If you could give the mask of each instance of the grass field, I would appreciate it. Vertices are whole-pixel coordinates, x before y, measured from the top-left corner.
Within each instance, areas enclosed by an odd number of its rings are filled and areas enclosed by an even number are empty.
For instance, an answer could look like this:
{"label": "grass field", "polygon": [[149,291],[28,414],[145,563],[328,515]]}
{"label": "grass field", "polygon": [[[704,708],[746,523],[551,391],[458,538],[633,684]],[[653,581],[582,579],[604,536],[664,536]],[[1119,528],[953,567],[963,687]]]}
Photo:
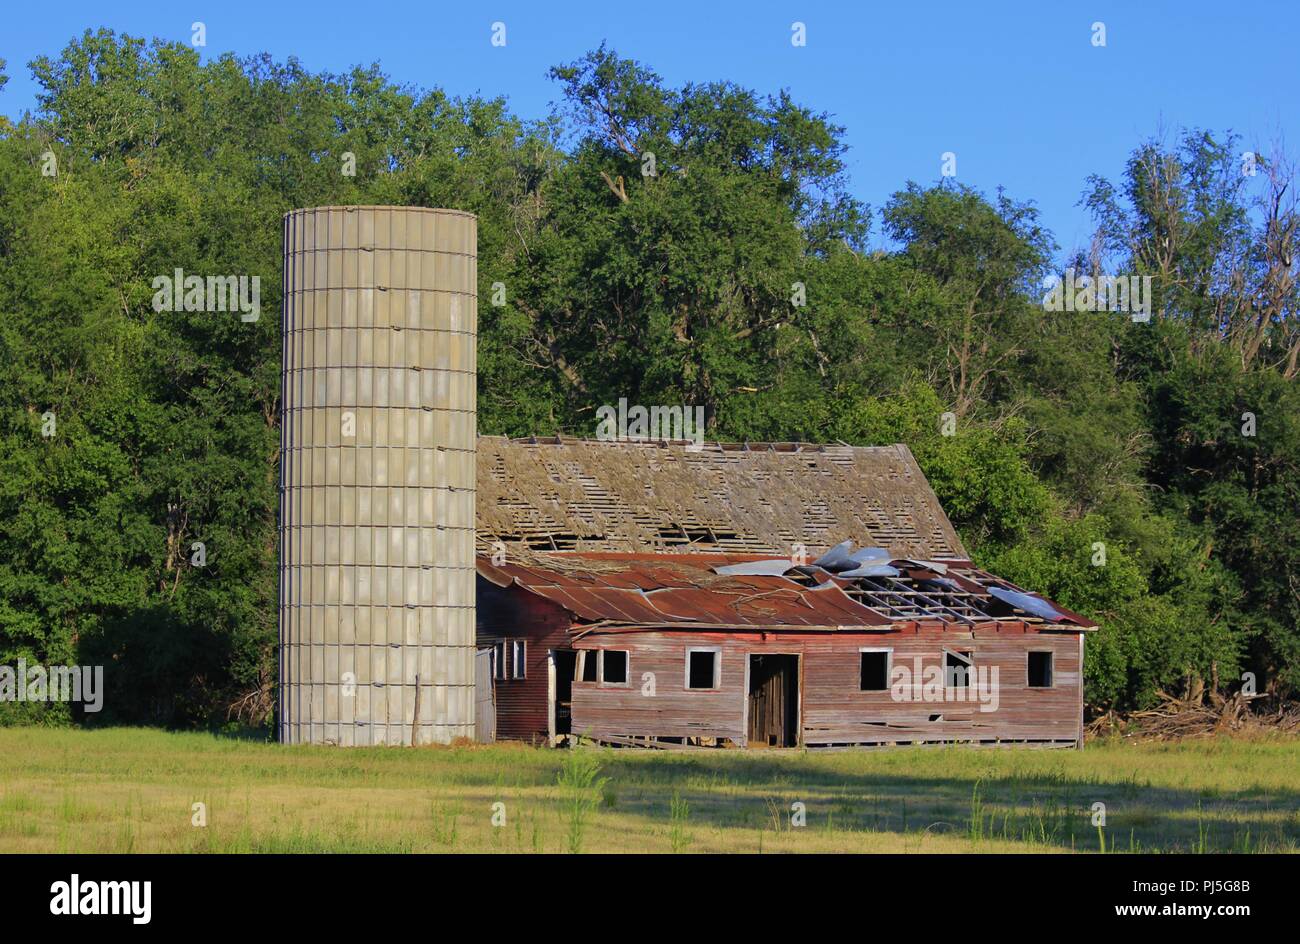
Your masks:
{"label": "grass field", "polygon": [[[1097,743],[1079,751],[991,750],[916,748],[830,753],[707,751],[677,753],[601,750],[552,751],[512,745],[417,750],[290,747],[213,736],[130,729],[96,731],[0,728],[0,852],[674,852],[857,852],[1080,851],[1296,851],[1300,843],[1300,740],[1216,740],[1163,744]],[[1093,803],[1105,803],[1105,827],[1093,826]],[[205,804],[206,826],[196,826],[195,803]]]}

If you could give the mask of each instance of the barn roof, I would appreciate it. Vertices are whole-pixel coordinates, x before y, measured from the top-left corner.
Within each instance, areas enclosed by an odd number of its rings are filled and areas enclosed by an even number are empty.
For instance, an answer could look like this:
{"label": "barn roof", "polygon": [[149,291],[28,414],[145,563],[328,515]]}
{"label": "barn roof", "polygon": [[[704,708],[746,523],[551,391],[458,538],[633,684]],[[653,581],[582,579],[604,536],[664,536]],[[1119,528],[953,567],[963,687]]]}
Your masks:
{"label": "barn roof", "polygon": [[738,566],[767,560],[759,555],[620,553],[523,553],[496,565],[485,555],[476,560],[479,576],[501,587],[516,586],[550,600],[567,610],[576,622],[598,626],[601,631],[674,628],[730,630],[773,629],[882,631],[910,624],[931,623],[969,628],[1014,622],[1027,631],[1094,629],[1093,622],[975,567],[969,560],[927,561],[892,558],[872,576],[842,576],[853,571],[790,564],[784,574],[721,573],[717,570],[759,570],[764,568]]}
{"label": "barn roof", "polygon": [[497,540],[514,549],[660,553],[686,550],[723,553],[790,554],[797,543],[814,554],[845,538],[888,549],[893,555],[938,559],[966,559],[967,553],[907,446],[861,447],[791,443],[706,443],[697,448],[682,442],[606,442],[564,438],[511,439],[481,435],[477,448],[477,529],[479,549],[487,551]]}

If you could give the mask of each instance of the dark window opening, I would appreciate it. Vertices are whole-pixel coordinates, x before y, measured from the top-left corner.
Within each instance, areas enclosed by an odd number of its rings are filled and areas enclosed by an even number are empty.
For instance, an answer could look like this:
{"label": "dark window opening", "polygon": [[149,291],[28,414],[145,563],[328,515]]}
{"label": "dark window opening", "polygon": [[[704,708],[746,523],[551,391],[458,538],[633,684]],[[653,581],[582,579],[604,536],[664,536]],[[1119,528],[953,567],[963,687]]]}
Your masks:
{"label": "dark window opening", "polygon": [[1050,688],[1053,684],[1053,652],[1040,652],[1030,651],[1028,655],[1028,687]]}
{"label": "dark window opening", "polygon": [[688,680],[687,687],[691,689],[713,689],[717,687],[717,652],[704,650],[693,650],[688,652]]}
{"label": "dark window opening", "polygon": [[889,653],[885,651],[864,651],[860,653],[861,658],[860,673],[860,691],[888,691]]}
{"label": "dark window opening", "polygon": [[602,655],[603,663],[603,676],[602,681],[606,684],[626,684],[628,679],[627,671],[628,663],[628,651],[604,650]]}
{"label": "dark window opening", "polygon": [[973,667],[973,661],[969,652],[945,652],[944,669],[945,686],[951,688],[963,688],[968,687]]}
{"label": "dark window opening", "polygon": [[585,651],[580,654],[579,663],[581,675],[579,680],[585,682],[597,682],[597,662],[598,653],[595,651]]}

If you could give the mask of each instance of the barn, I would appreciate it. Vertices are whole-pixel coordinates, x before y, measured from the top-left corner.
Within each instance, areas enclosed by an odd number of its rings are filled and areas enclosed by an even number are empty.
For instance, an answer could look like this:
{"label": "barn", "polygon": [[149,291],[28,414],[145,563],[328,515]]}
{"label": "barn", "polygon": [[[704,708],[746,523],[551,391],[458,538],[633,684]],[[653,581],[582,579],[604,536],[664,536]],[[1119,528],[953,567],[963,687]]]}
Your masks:
{"label": "barn", "polygon": [[906,446],[633,442],[478,437],[476,634],[481,656],[479,703],[496,716],[488,736],[558,745],[576,734],[612,745],[656,747],[837,747],[958,742],[1073,747],[1082,743],[1084,638],[1096,624],[974,565]]}
{"label": "barn", "polygon": [[476,418],[477,228],[474,216],[456,210],[355,206],[300,209],[286,215],[280,538],[280,737],[284,742],[353,745],[453,743],[473,736],[557,743],[584,734],[611,744],[666,746],[835,746],[954,741],[1070,745],[1080,737],[1084,619],[975,567],[908,448],[789,443],[701,443],[479,437]]}

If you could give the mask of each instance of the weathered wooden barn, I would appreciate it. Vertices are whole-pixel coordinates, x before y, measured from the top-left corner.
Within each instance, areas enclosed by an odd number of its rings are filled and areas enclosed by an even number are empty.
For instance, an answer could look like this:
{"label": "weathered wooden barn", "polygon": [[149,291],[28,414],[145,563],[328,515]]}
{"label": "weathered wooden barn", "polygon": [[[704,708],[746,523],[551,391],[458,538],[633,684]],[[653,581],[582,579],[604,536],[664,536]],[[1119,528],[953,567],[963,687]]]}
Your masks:
{"label": "weathered wooden barn", "polygon": [[576,734],[619,745],[817,747],[954,742],[1075,746],[1081,742],[1084,639],[1094,623],[975,567],[907,448],[752,444],[619,443],[479,437],[477,636],[492,678],[496,737],[554,743]]}

